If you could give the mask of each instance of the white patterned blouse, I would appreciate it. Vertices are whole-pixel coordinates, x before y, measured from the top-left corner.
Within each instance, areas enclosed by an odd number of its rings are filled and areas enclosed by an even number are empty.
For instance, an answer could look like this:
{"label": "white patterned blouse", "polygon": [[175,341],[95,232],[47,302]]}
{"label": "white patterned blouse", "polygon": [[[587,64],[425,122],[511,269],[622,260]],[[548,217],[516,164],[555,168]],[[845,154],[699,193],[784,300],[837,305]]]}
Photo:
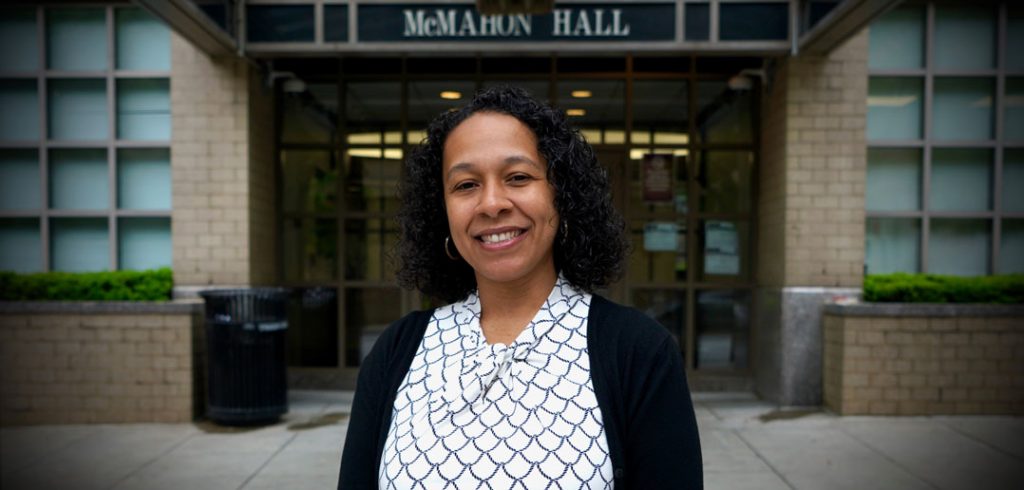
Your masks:
{"label": "white patterned blouse", "polygon": [[532,321],[511,345],[487,343],[481,330],[479,297],[472,293],[466,300],[435,310],[407,374],[397,392],[379,474],[381,489],[491,488],[496,489],[589,488],[612,489],[613,473],[602,417],[593,388],[587,344],[587,320],[592,296],[576,290],[560,276],[553,290]]}

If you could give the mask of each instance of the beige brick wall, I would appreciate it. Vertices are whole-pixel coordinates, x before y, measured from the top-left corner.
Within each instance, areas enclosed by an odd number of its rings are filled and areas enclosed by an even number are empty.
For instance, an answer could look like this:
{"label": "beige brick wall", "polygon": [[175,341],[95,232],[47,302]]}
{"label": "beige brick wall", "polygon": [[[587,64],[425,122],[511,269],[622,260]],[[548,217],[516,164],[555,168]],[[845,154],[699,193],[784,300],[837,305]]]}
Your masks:
{"label": "beige brick wall", "polygon": [[159,314],[87,314],[71,313],[17,313],[0,315],[0,425],[147,422],[189,422],[196,414],[198,370],[193,360],[193,342],[202,336],[192,334],[203,323],[199,313]]}
{"label": "beige brick wall", "polygon": [[824,398],[827,407],[841,415],[864,414],[886,415],[961,414],[1024,414],[1024,328],[1024,319],[1017,317],[880,317],[843,316],[826,313],[824,320]]}
{"label": "beige brick wall", "polygon": [[781,60],[777,66],[763,108],[759,217],[759,282],[766,286],[858,287],[862,284],[864,253],[864,193],[866,161],[867,36],[866,29],[824,57],[802,56]]}
{"label": "beige brick wall", "polygon": [[173,199],[172,223],[173,263],[176,284],[187,286],[216,285],[245,285],[273,281],[274,232],[266,223],[274,224],[273,159],[273,95],[260,90],[260,74],[244,60],[228,57],[212,59],[177,35],[172,35],[172,62],[171,97],[173,130],[171,143]]}

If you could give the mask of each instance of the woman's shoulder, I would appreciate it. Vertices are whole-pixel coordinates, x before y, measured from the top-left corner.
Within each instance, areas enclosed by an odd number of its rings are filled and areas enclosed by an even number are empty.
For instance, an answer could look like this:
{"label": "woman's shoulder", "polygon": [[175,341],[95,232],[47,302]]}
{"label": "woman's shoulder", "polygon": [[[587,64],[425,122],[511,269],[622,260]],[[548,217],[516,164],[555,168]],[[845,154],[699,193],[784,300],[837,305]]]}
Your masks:
{"label": "woman's shoulder", "polygon": [[593,340],[592,344],[603,348],[620,350],[624,348],[631,350],[637,349],[653,351],[673,339],[667,329],[648,315],[632,307],[621,305],[599,295],[594,294],[591,301],[589,324],[589,334]]}

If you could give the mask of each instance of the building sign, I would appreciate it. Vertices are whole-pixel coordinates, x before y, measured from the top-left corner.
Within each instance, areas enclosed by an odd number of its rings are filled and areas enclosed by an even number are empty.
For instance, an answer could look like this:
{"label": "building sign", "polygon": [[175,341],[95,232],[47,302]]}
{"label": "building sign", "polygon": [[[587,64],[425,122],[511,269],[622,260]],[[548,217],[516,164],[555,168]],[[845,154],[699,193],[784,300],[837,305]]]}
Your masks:
{"label": "building sign", "polygon": [[674,201],[672,176],[673,166],[673,156],[669,154],[644,154],[642,162],[643,201],[648,202],[657,202]]}
{"label": "building sign", "polygon": [[676,3],[623,3],[619,4],[557,4],[550,14],[480,15],[472,4],[358,4],[358,42],[372,42],[444,41],[449,42],[505,41],[577,42],[600,41],[675,41]]}

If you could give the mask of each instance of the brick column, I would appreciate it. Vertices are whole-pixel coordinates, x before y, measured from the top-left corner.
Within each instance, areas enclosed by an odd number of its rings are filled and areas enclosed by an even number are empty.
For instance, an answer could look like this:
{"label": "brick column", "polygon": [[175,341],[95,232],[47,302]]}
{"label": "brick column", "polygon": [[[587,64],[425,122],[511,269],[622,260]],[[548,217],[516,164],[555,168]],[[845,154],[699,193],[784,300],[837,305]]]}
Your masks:
{"label": "brick column", "polygon": [[821,304],[836,296],[858,295],[862,283],[864,254],[864,193],[866,162],[866,115],[868,38],[866,29],[825,56],[798,56],[781,60],[771,75],[763,102],[761,177],[759,184],[758,301],[759,322],[754,341],[756,347],[755,372],[757,389],[761,396],[785,405],[816,405],[822,402],[821,361]]}
{"label": "brick column", "polygon": [[172,67],[171,94],[173,133],[171,146],[173,198],[172,224],[173,266],[177,292],[208,286],[241,286],[270,283],[275,279],[276,233],[273,143],[274,139],[273,92],[262,84],[259,70],[245,60],[236,58],[211,58],[175,34],[172,38]]}

